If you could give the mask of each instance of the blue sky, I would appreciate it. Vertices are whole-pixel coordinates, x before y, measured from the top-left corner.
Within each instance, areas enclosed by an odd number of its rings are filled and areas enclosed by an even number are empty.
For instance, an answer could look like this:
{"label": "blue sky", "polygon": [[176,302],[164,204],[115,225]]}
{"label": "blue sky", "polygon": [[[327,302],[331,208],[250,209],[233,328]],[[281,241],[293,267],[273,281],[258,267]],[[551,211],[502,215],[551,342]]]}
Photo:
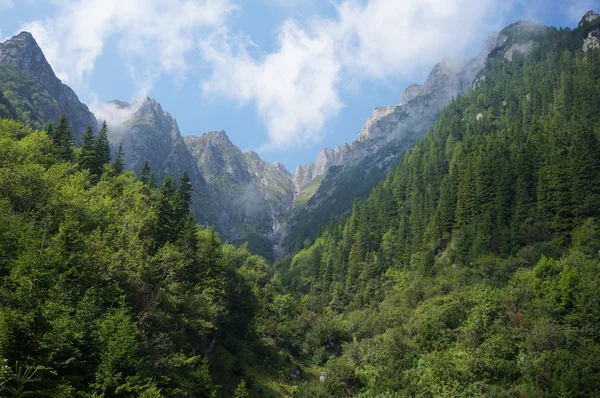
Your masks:
{"label": "blue sky", "polygon": [[143,94],[155,98],[177,119],[183,135],[197,135],[205,131],[225,129],[234,143],[243,150],[256,150],[267,161],[281,161],[292,173],[297,165],[313,161],[321,148],[336,146],[355,139],[374,106],[397,104],[404,88],[412,83],[422,83],[433,65],[444,56],[473,56],[482,49],[483,42],[491,33],[518,19],[532,19],[549,25],[574,27],[588,9],[599,11],[598,0],[553,1],[489,0],[254,0],[0,0],[0,37],[6,38],[24,29],[32,31],[57,74],[98,114],[105,114],[101,104],[113,99],[132,101]]}

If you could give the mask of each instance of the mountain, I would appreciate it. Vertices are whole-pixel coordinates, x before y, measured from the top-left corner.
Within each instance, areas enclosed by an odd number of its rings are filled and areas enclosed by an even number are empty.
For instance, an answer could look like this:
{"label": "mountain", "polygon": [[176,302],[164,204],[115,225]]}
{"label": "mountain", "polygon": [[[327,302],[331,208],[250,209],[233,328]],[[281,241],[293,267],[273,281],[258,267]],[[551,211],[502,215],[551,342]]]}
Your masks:
{"label": "mountain", "polygon": [[405,89],[401,96],[400,104],[393,106],[375,107],[372,114],[367,120],[356,140],[334,148],[326,148],[319,153],[315,163],[297,167],[294,181],[297,197],[301,199],[297,208],[290,218],[285,230],[284,245],[289,250],[307,238],[312,239],[323,225],[328,222],[332,215],[338,217],[350,211],[355,199],[364,199],[378,183],[383,180],[392,167],[398,164],[402,157],[434,124],[443,108],[455,97],[471,90],[477,83],[477,79],[484,68],[488,57],[495,52],[502,50],[506,61],[510,61],[515,54],[528,53],[534,39],[544,36],[548,28],[530,21],[520,21],[491,36],[484,44],[484,50],[470,59],[448,58],[435,65],[423,85],[414,84]]}
{"label": "mountain", "polygon": [[156,100],[146,97],[132,104],[117,100],[109,102],[104,108],[112,111],[105,112],[109,128],[109,139],[114,150],[121,144],[124,151],[125,167],[140,174],[146,161],[155,173],[159,184],[167,174],[178,180],[187,170],[193,190],[192,210],[201,224],[214,226],[221,236],[237,244],[248,243],[250,248],[271,261],[275,259],[274,247],[280,251],[276,235],[278,216],[292,208],[294,196],[292,176],[281,163],[270,164],[264,161],[254,152],[243,153],[231,143],[225,132],[212,132],[198,136],[182,137],[176,121]]}
{"label": "mountain", "polygon": [[192,210],[201,224],[215,224],[216,211],[210,189],[196,165],[195,161],[188,150],[179,130],[176,120],[168,113],[164,111],[159,103],[153,99],[146,97],[133,104],[116,100],[108,103],[107,107],[113,109],[112,113],[108,113],[107,122],[109,129],[109,139],[114,150],[121,144],[124,151],[124,158],[125,168],[135,171],[139,175],[145,163],[148,162],[150,168],[155,174],[158,184],[168,175],[178,180],[187,171],[193,190]]}
{"label": "mountain", "polygon": [[86,105],[80,102],[75,92],[57,78],[42,51],[31,34],[27,32],[22,32],[5,42],[0,44],[0,104],[5,103],[5,112],[24,121],[32,126],[40,128],[50,121],[56,123],[63,113],[68,116],[73,130],[73,138],[77,140],[81,137],[87,125],[91,125],[96,132],[98,128],[98,124],[95,118]]}
{"label": "mountain", "polygon": [[[184,140],[196,162],[199,170],[214,193],[213,197],[219,209],[216,223],[229,239],[235,242],[246,241],[259,252],[270,259],[274,259],[273,246],[277,252],[280,243],[277,239],[278,217],[292,207],[294,196],[294,188],[292,184],[292,176],[279,161],[271,164],[263,160],[254,152],[243,153],[239,148],[233,145],[224,131],[218,131],[195,136],[185,136]],[[279,257],[282,253],[276,253]]]}

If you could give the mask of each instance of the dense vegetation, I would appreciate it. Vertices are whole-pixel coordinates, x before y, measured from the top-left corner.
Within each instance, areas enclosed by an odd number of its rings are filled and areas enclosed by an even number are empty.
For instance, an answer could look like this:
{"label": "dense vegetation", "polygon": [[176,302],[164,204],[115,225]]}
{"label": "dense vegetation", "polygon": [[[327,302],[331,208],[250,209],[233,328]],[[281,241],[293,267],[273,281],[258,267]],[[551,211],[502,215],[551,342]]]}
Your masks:
{"label": "dense vegetation", "polygon": [[[219,392],[229,397],[243,380],[238,396],[243,397],[247,387],[242,377],[244,367],[270,355],[248,332],[250,321],[259,304],[256,292],[270,280],[270,271],[263,259],[219,241],[214,230],[198,228],[189,211],[191,188],[186,175],[178,183],[167,177],[160,188],[154,187],[148,169],[139,181],[133,172],[122,172],[119,157],[111,164],[105,124],[96,137],[89,129],[81,148],[72,148],[68,121],[63,117],[56,126],[49,126],[45,132],[34,131],[17,122],[2,119],[0,126],[0,395],[47,397],[94,396],[211,396]],[[248,378],[248,386],[265,396],[259,384]],[[251,357],[243,353],[251,350],[256,353]]]}
{"label": "dense vegetation", "polygon": [[389,397],[422,396],[438,397],[475,396],[579,397],[598,396],[600,389],[600,251],[600,53],[574,50],[581,47],[582,30],[545,30],[531,53],[506,62],[501,51],[489,63],[478,89],[450,103],[433,129],[363,204],[356,204],[349,219],[340,225],[334,222],[311,246],[277,264],[275,278],[283,287],[283,294],[274,300],[286,303],[285,311],[266,328],[268,335],[311,368],[325,373],[325,383],[315,379],[299,386],[297,397]]}
{"label": "dense vegetation", "polygon": [[19,70],[16,66],[6,63],[0,62],[0,117],[9,117],[20,120],[35,128],[42,128],[46,120],[55,120],[60,113],[58,104],[42,86],[34,76]]}

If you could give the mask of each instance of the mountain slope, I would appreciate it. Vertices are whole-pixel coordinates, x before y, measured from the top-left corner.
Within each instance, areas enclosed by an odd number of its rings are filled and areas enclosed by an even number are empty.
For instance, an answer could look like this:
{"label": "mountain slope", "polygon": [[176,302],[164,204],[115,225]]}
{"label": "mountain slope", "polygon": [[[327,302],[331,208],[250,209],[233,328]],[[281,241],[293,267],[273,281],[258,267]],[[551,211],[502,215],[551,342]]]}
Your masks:
{"label": "mountain slope", "polygon": [[43,53],[30,33],[22,32],[3,43],[0,43],[0,90],[4,98],[9,102],[13,109],[13,114],[32,126],[40,128],[50,121],[56,123],[63,113],[68,116],[73,130],[74,139],[79,140],[87,125],[91,125],[94,130],[98,132],[98,124],[95,117],[89,110],[87,106],[80,102],[73,90],[61,82],[55,75],[51,67],[46,60]]}
{"label": "mountain slope", "polygon": [[291,208],[295,191],[292,185],[292,177],[281,163],[270,164],[264,161],[254,152],[243,153],[231,142],[224,131],[207,133],[200,136],[188,136],[184,139],[197,163],[198,168],[215,193],[214,198],[219,207],[219,214],[217,223],[231,241],[248,241],[253,248],[270,259],[274,259],[273,244],[278,245],[273,233],[277,228],[277,217]]}
{"label": "mountain slope", "polygon": [[210,189],[196,165],[195,161],[189,152],[181,135],[176,121],[169,113],[165,112],[156,100],[146,97],[133,104],[129,104],[122,101],[112,101],[107,105],[117,110],[113,112],[121,117],[106,120],[109,126],[109,139],[114,150],[121,144],[124,151],[124,159],[126,168],[140,174],[146,161],[149,165],[151,170],[155,173],[157,181],[160,184],[166,175],[179,180],[186,171],[194,190],[193,194],[192,210],[201,224],[215,225],[216,221],[216,207],[212,198]]}
{"label": "mountain slope", "polygon": [[162,109],[161,105],[153,99],[147,97],[132,104],[120,101],[112,101],[106,106],[113,111],[106,112],[109,126],[109,138],[114,150],[121,144],[124,151],[125,167],[140,174],[146,161],[155,173],[159,184],[167,174],[178,180],[187,171],[193,190],[192,210],[200,223],[212,226],[226,239],[237,244],[248,243],[250,249],[273,261],[275,257],[273,246],[278,243],[273,232],[277,227],[277,217],[291,208],[294,194],[290,175],[280,163],[270,164],[261,160],[256,153],[243,153],[231,143],[225,132],[213,132],[199,136],[182,137],[175,119]]}
{"label": "mountain slope", "polygon": [[582,52],[585,38],[600,25],[600,20],[594,25],[584,25],[575,30],[548,29],[532,43],[526,56],[510,52],[511,42],[493,53],[475,90],[455,99],[445,108],[434,127],[372,193],[340,224],[332,223],[311,246],[277,264],[275,279],[282,284],[282,294],[273,301],[291,303],[288,309],[265,319],[261,330],[307,366],[309,376],[294,395],[298,397],[475,397],[518,397],[596,396],[600,388],[598,355],[600,351],[600,259],[600,97],[600,50],[588,48]]}
{"label": "mountain slope", "polygon": [[295,181],[297,192],[319,175],[322,182],[305,207],[291,216],[285,246],[290,249],[307,238],[312,239],[323,225],[333,216],[339,217],[350,210],[355,199],[364,199],[375,185],[383,180],[392,167],[399,163],[404,153],[433,126],[444,106],[457,95],[465,93],[472,88],[488,57],[492,52],[507,46],[506,60],[512,59],[513,54],[528,52],[530,40],[543,35],[547,28],[530,22],[518,22],[495,34],[486,41],[482,52],[470,59],[446,59],[434,67],[423,85],[411,85],[402,94],[400,105],[375,108],[363,127],[357,140],[332,149],[328,148],[319,153],[316,163],[297,167]]}

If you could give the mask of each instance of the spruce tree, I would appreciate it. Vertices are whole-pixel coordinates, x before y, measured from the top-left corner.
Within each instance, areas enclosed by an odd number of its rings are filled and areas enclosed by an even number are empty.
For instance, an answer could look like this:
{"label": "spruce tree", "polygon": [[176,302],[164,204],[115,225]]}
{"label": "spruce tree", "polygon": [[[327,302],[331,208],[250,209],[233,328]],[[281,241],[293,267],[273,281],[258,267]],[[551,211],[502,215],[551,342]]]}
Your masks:
{"label": "spruce tree", "polygon": [[151,171],[148,161],[146,160],[141,171],[140,180],[145,184],[149,184],[150,181]]}
{"label": "spruce tree", "polygon": [[53,140],[54,140],[54,127],[52,122],[49,122],[46,126],[44,130],[48,136],[49,137]]}
{"label": "spruce tree", "polygon": [[51,129],[51,137],[57,149],[60,159],[64,161],[73,161],[72,138],[72,133],[69,121],[67,116],[64,113],[60,118],[58,123],[55,128]]}
{"label": "spruce tree", "polygon": [[86,128],[83,138],[83,143],[81,149],[79,160],[79,165],[80,169],[85,170],[92,170],[94,166],[96,154],[95,153],[96,147],[94,135],[92,128],[89,124]]}
{"label": "spruce tree", "polygon": [[108,129],[106,121],[104,121],[98,134],[96,141],[96,150],[95,148],[96,158],[94,168],[94,174],[101,175],[104,169],[104,164],[109,164],[111,159],[110,152],[110,147],[107,135],[108,133]]}
{"label": "spruce tree", "polygon": [[113,168],[116,174],[119,174],[123,172],[125,167],[124,162],[124,152],[122,146],[122,142],[119,146],[116,156],[116,158],[113,164]]}
{"label": "spruce tree", "polygon": [[246,386],[245,380],[242,380],[239,384],[234,393],[234,398],[248,398],[249,396]]}
{"label": "spruce tree", "polygon": [[157,186],[157,181],[156,174],[152,171],[150,174],[148,184],[151,187],[156,188]]}
{"label": "spruce tree", "polygon": [[166,175],[160,190],[160,199],[158,209],[158,232],[156,240],[159,245],[176,240],[178,233],[179,222],[178,218],[178,204],[179,200],[176,183],[169,175]]}
{"label": "spruce tree", "polygon": [[186,170],[181,178],[180,177],[179,184],[178,193],[180,201],[181,213],[181,217],[185,217],[190,210],[191,198],[191,193],[193,189],[190,180]]}

